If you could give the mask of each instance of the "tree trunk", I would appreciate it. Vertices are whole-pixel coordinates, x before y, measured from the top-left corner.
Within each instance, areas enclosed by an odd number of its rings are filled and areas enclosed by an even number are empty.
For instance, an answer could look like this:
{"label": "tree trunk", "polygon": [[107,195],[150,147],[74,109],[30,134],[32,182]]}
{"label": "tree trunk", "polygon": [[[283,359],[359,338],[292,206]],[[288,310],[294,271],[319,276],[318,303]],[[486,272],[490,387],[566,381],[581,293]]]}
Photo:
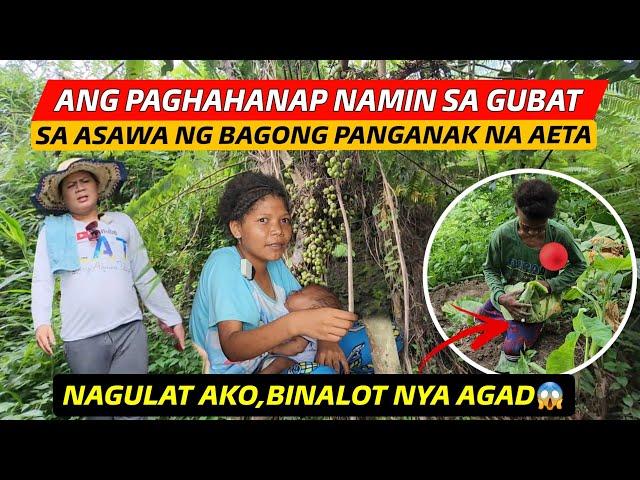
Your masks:
{"label": "tree trunk", "polygon": [[363,319],[371,345],[371,350],[374,370],[376,374],[402,374],[402,369],[398,354],[392,325],[390,320],[385,317],[371,317]]}
{"label": "tree trunk", "polygon": [[227,77],[227,79],[231,80],[236,79],[235,72],[233,66],[233,62],[229,60],[225,60],[222,62],[223,68],[223,69]]}

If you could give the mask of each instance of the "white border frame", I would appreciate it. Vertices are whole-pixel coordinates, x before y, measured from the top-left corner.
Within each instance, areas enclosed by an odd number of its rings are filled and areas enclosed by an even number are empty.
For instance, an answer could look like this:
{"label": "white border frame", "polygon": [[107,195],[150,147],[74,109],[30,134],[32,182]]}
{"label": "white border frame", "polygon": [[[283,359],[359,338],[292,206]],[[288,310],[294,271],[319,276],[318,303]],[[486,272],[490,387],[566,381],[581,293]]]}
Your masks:
{"label": "white border frame", "polygon": [[[630,316],[635,298],[637,285],[637,264],[636,257],[632,242],[626,227],[617,213],[605,198],[588,185],[568,175],[553,171],[541,169],[527,168],[504,171],[490,176],[469,187],[456,197],[451,204],[447,207],[438,220],[431,233],[427,246],[423,262],[423,288],[428,309],[436,328],[445,341],[449,338],[440,325],[430,300],[428,282],[429,255],[436,235],[442,224],[450,212],[459,202],[476,189],[494,180],[507,176],[518,174],[532,174],[558,177],[578,185],[593,195],[603,204],[616,220],[623,233],[631,255],[632,265],[632,283],[630,299],[626,312],[620,325],[612,337],[600,351],[586,362],[564,373],[573,374],[590,365],[604,354],[618,338]],[[494,374],[498,373],[483,366],[470,359],[456,345],[452,344],[448,347],[453,349],[462,359],[477,369],[488,374]]]}

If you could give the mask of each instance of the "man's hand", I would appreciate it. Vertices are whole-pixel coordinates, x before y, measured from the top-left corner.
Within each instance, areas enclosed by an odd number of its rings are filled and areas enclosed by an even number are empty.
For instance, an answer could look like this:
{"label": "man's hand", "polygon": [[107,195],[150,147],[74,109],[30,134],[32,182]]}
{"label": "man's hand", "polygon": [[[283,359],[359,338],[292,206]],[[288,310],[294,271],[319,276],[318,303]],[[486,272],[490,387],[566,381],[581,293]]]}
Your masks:
{"label": "man's hand", "polygon": [[53,355],[53,351],[52,347],[56,345],[55,336],[51,325],[44,324],[39,326],[36,330],[36,338],[39,348],[49,355]]}
{"label": "man's hand", "polygon": [[498,298],[498,302],[507,309],[514,319],[515,320],[520,321],[531,315],[531,304],[526,304],[518,302],[518,297],[522,294],[523,290],[520,290],[509,293],[505,293]]}
{"label": "man's hand", "polygon": [[284,342],[278,345],[271,350],[271,354],[290,356],[296,355],[304,351],[307,346],[309,341],[302,337],[301,336],[297,336],[286,342]]}
{"label": "man's hand", "polygon": [[317,349],[315,361],[319,364],[328,366],[334,369],[336,373],[340,373],[340,366],[342,366],[342,373],[346,374],[350,373],[349,365],[345,355],[338,343],[330,341],[319,341],[317,343]]}
{"label": "man's hand", "polygon": [[185,334],[184,327],[182,323],[175,325],[171,327],[161,320],[158,320],[158,323],[161,329],[167,334],[175,338],[176,339],[175,348],[179,351],[183,351],[185,348]]}

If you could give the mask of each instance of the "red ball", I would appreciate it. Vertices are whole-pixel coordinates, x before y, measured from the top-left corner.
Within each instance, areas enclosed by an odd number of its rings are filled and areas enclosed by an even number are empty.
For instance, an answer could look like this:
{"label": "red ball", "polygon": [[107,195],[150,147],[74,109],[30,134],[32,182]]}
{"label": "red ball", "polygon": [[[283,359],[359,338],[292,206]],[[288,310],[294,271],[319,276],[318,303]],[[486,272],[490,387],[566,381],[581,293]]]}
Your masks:
{"label": "red ball", "polygon": [[561,243],[555,242],[551,242],[544,245],[540,251],[539,258],[540,262],[544,268],[550,271],[558,271],[566,266],[568,259],[568,253],[565,247]]}

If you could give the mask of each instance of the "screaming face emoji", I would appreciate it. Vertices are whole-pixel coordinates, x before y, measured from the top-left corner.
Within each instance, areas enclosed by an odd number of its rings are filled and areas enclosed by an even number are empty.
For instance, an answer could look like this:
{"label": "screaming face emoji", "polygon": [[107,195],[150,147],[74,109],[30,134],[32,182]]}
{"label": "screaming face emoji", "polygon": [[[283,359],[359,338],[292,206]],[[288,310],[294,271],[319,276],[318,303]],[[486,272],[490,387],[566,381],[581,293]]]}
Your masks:
{"label": "screaming face emoji", "polygon": [[546,382],[539,387],[537,391],[537,396],[539,404],[539,409],[544,410],[542,409],[552,410],[556,407],[559,411],[562,407],[563,392],[559,385],[553,382]]}

